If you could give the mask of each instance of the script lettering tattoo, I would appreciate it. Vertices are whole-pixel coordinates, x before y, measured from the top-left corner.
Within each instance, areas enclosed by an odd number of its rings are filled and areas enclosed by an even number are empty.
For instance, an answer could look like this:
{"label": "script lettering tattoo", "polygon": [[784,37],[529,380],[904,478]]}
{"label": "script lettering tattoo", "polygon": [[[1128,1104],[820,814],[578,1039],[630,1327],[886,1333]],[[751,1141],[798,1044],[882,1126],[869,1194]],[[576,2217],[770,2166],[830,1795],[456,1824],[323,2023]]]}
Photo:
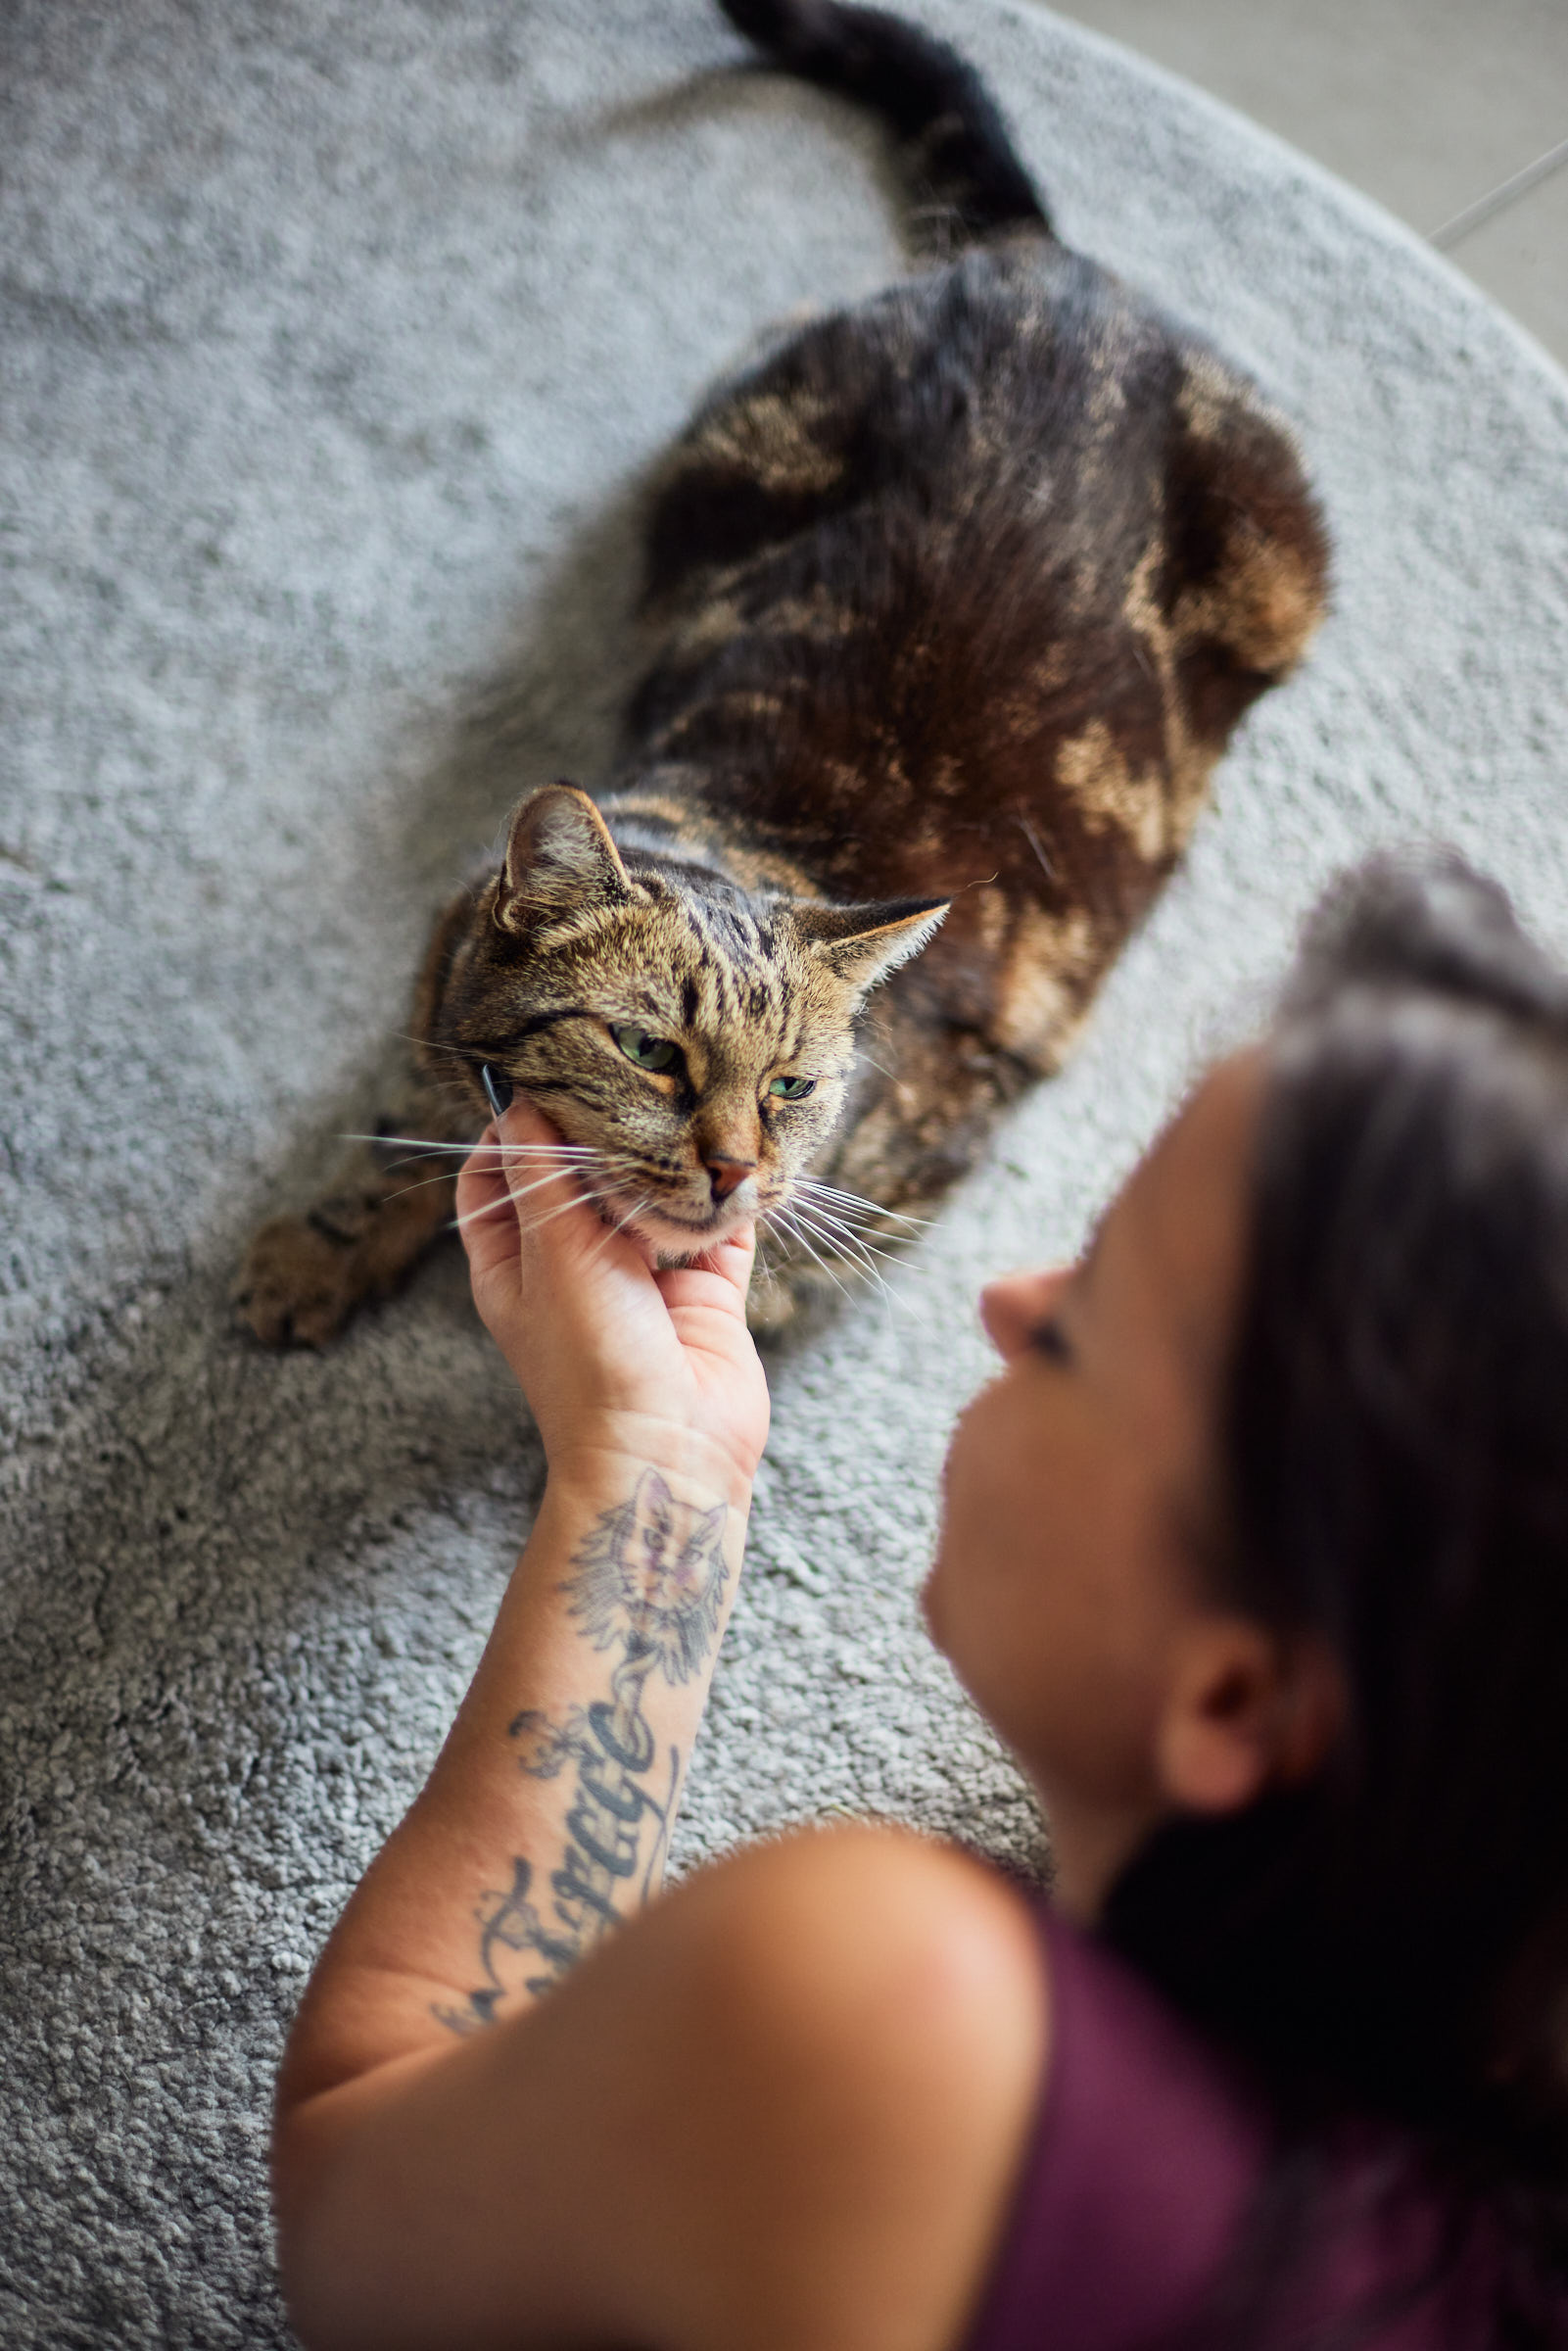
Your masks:
{"label": "script lettering tattoo", "polygon": [[[459,2008],[436,2007],[435,2014],[452,2030],[465,2034],[493,2021],[498,2003],[518,1984],[504,1954],[530,1954],[543,1964],[522,1983],[535,1995],[556,1984],[620,1918],[616,1897],[622,1885],[637,1880],[641,1899],[658,1884],[667,1847],[680,1770],[679,1750],[669,1748],[662,1798],[648,1784],[660,1751],[641,1705],[646,1685],[655,1674],[672,1686],[689,1681],[707,1659],[721,1621],[727,1573],[722,1553],[726,1507],[701,1511],[677,1502],[658,1472],[647,1469],[629,1502],[605,1512],[570,1561],[572,1571],[560,1586],[571,1617],[596,1652],[614,1654],[608,1698],[571,1707],[558,1723],[537,1708],[522,1711],[508,1731],[520,1744],[519,1767],[532,1778],[554,1779],[570,1764],[576,1774],[561,1864],[550,1874],[547,1910],[532,1901],[534,1864],[515,1856],[511,1888],[487,1894],[477,1912],[484,1982]],[[645,1855],[642,1848],[645,1823],[656,1824]]]}

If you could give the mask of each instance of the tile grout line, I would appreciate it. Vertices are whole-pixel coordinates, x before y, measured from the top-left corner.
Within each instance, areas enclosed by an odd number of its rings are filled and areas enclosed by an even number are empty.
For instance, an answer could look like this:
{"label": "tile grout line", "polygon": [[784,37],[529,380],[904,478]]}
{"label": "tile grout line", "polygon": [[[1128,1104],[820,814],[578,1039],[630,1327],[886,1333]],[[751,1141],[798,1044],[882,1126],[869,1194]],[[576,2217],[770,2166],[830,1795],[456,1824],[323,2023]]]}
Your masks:
{"label": "tile grout line", "polygon": [[1430,232],[1427,241],[1440,251],[1449,251],[1480,226],[1545,180],[1568,162],[1568,139],[1564,139]]}

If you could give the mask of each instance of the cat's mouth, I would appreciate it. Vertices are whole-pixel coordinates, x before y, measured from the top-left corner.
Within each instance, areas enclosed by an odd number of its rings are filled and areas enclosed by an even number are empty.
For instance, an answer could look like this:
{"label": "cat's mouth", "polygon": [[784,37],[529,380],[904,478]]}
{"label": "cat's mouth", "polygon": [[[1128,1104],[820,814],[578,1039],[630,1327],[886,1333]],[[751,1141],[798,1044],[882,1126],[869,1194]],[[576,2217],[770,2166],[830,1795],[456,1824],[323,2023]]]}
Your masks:
{"label": "cat's mouth", "polygon": [[653,1209],[645,1209],[627,1220],[629,1228],[638,1231],[663,1254],[671,1252],[689,1257],[709,1249],[730,1232],[752,1220],[754,1211],[726,1202],[715,1208],[705,1219],[689,1219]]}
{"label": "cat's mouth", "polygon": [[682,1214],[648,1201],[645,1194],[629,1196],[622,1202],[604,1201],[599,1208],[607,1223],[637,1234],[667,1262],[678,1262],[703,1254],[736,1229],[756,1220],[767,1204],[741,1195],[755,1190],[748,1184],[703,1213]]}

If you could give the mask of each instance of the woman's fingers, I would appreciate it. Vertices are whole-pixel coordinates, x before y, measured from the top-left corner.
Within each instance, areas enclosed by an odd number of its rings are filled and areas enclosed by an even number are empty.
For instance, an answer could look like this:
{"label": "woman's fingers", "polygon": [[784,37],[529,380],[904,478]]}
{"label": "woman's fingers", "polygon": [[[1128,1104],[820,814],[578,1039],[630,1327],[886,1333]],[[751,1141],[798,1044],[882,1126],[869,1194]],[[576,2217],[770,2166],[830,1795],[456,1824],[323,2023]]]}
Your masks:
{"label": "woman's fingers", "polygon": [[616,1202],[605,1195],[593,1159],[580,1164],[553,1125],[531,1103],[519,1098],[499,1125],[507,1180],[515,1208],[522,1254],[532,1279],[542,1281],[560,1273],[592,1290],[630,1271],[644,1284],[648,1275],[647,1255],[637,1235],[616,1225]]}
{"label": "woman's fingers", "polygon": [[562,1152],[560,1135],[531,1105],[518,1104],[485,1128],[460,1172],[457,1195],[457,1221],[475,1278],[515,1287],[522,1279],[525,1257],[535,1279],[543,1272],[536,1238],[546,1226],[554,1227],[555,1257],[574,1255],[573,1240],[602,1233],[602,1227],[581,1191],[571,1159]]}
{"label": "woman's fingers", "polygon": [[736,1289],[743,1300],[748,1287],[756,1254],[756,1233],[754,1224],[748,1223],[734,1229],[702,1263],[709,1265]]}
{"label": "woman's fingers", "polygon": [[743,1312],[755,1256],[755,1227],[748,1223],[730,1233],[711,1250],[683,1266],[666,1269],[654,1276],[667,1306],[673,1311],[691,1304],[724,1306],[736,1313]]}
{"label": "woman's fingers", "polygon": [[530,1244],[548,1233],[552,1254],[575,1254],[573,1245],[602,1239],[603,1225],[593,1205],[585,1197],[576,1162],[556,1128],[530,1102],[520,1097],[509,1107],[499,1126],[503,1163],[524,1249],[531,1254]]}
{"label": "woman's fingers", "polygon": [[535,1105],[519,1097],[480,1137],[459,1180],[458,1215],[480,1313],[527,1388],[524,1357],[537,1370],[559,1354],[581,1354],[585,1367],[610,1344],[611,1334],[652,1312],[666,1324],[643,1252],[633,1235],[617,1233],[600,1213],[571,1148]]}
{"label": "woman's fingers", "polygon": [[459,1172],[456,1192],[456,1221],[475,1277],[488,1276],[516,1260],[518,1243],[516,1212],[505,1172],[499,1140],[494,1123],[485,1129]]}

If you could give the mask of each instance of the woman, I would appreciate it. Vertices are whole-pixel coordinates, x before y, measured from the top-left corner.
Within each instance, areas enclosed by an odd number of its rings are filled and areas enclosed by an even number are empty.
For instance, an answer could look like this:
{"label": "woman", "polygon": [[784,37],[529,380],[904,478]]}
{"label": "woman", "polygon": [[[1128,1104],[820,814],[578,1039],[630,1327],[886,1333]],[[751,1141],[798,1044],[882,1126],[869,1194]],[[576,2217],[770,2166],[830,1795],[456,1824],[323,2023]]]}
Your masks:
{"label": "woman", "polygon": [[575,1199],[543,1121],[519,1105],[464,1172],[462,1208],[478,1304],[533,1406],[549,1461],[546,1497],[471,1691],[427,1787],[356,1894],[317,1969],[291,2040],[279,2095],[275,2175],[285,2285],[308,2345],[555,2344],[879,2351],[1299,2342],[1418,2346],[1566,2342],[1568,2064],[1568,983],[1519,933],[1500,894],[1454,864],[1377,866],[1324,910],[1272,1034],[1212,1072],[1133,1176],[1078,1267],[992,1283],[981,1308],[1004,1367],[958,1424],[926,1607],[932,1631],[1041,1794],[1058,1862],[1050,1912],[958,1850],[880,1828],[798,1835],[738,1854],[652,1903],[673,1803],[736,1582],[768,1397],[742,1319],[748,1251],[655,1274]]}

